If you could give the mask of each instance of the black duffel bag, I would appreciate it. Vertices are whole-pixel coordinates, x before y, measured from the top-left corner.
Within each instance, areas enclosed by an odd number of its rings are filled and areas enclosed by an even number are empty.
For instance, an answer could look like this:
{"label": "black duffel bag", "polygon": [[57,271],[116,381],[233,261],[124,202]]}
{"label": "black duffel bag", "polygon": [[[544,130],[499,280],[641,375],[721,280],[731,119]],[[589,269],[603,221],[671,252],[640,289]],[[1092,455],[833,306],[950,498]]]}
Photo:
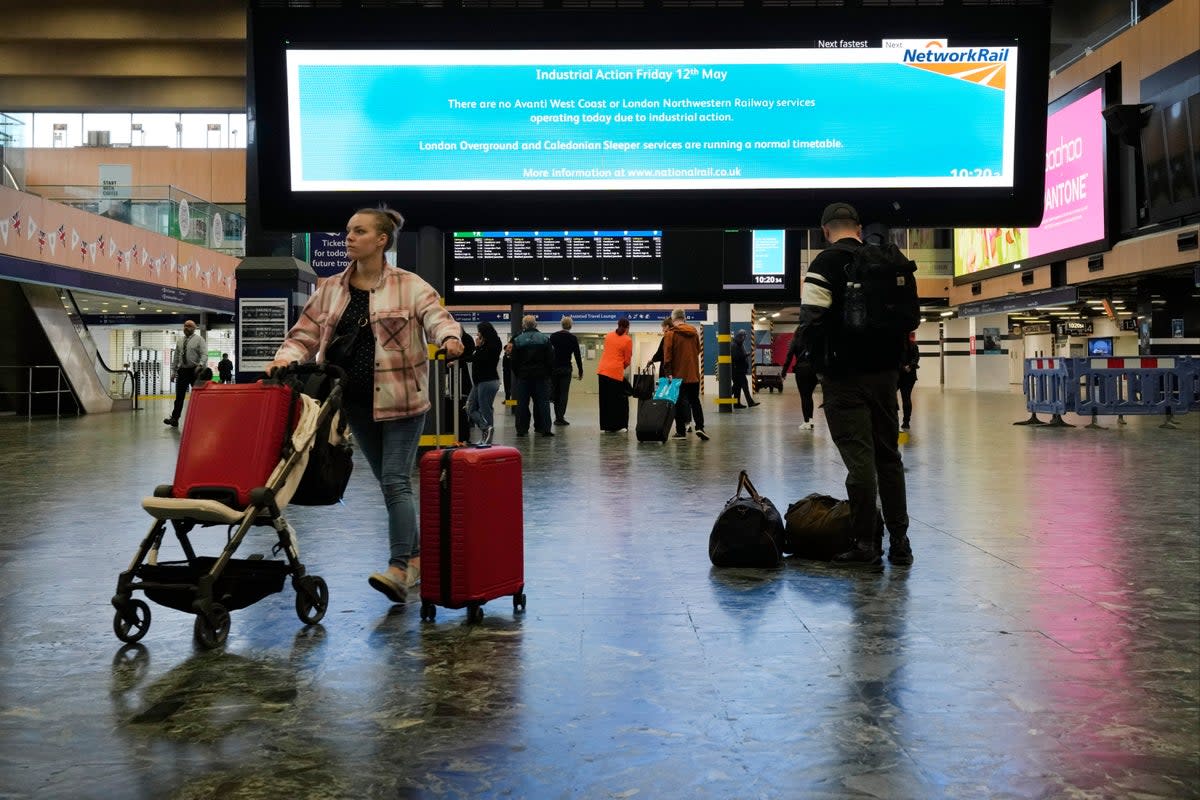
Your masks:
{"label": "black duffel bag", "polygon": [[[813,493],[789,506],[785,516],[786,527],[783,549],[794,557],[816,560],[829,561],[835,556],[853,549],[850,505],[848,501],[817,493]],[[876,550],[880,547],[883,529],[882,516],[876,510]]]}
{"label": "black duffel bag", "polygon": [[[745,471],[741,471],[736,493],[727,503],[713,526],[709,542],[709,557],[715,567],[774,567],[780,564],[784,531],[783,521],[775,505],[768,499],[758,494]],[[744,488],[749,496],[741,496]]]}

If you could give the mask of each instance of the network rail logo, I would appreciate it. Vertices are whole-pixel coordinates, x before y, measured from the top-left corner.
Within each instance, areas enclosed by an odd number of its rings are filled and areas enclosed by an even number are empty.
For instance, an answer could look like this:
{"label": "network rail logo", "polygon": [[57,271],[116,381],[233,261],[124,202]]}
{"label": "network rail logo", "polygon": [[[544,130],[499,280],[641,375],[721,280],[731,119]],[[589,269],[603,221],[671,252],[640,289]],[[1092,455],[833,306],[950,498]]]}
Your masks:
{"label": "network rail logo", "polygon": [[964,80],[1001,90],[1006,86],[1007,66],[1012,54],[1012,47],[986,47],[954,48],[946,46],[943,41],[933,40],[921,47],[906,47],[903,52],[902,63],[912,67],[942,74],[948,77]]}

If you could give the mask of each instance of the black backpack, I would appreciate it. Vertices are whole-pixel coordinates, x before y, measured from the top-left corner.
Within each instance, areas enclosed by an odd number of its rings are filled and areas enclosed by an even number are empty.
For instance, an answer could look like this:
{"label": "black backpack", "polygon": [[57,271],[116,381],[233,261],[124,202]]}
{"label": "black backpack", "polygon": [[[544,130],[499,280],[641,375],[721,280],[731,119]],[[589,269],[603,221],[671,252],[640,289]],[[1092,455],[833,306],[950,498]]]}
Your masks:
{"label": "black backpack", "polygon": [[851,259],[845,268],[846,281],[842,305],[841,324],[843,331],[865,338],[878,336],[885,340],[908,334],[920,325],[920,307],[916,284],[916,264],[904,255],[894,243],[889,242],[883,245],[865,244],[858,246],[837,243],[835,247],[851,254]]}

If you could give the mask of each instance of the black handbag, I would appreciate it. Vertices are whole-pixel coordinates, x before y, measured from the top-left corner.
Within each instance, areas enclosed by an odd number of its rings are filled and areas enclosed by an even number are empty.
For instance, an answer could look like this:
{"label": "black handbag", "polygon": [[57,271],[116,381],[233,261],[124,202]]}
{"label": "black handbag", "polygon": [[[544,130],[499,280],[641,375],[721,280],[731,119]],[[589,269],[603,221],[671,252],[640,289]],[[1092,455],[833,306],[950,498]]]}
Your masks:
{"label": "black handbag", "polygon": [[651,371],[639,371],[634,375],[631,386],[631,395],[640,400],[648,400],[652,397],[656,383],[655,377]]}
{"label": "black handbag", "polygon": [[[777,509],[771,501],[757,493],[746,472],[741,471],[736,493],[727,503],[713,526],[709,541],[709,557],[715,567],[774,567],[780,564],[784,529],[783,521]],[[744,488],[749,496],[741,496]]]}
{"label": "black handbag", "polygon": [[291,500],[293,505],[312,506],[333,505],[341,500],[347,487],[353,468],[353,448],[344,435],[345,422],[340,420],[335,428],[332,416],[316,433],[306,468]]}
{"label": "black handbag", "polygon": [[364,316],[357,324],[352,326],[350,331],[333,337],[325,349],[324,361],[340,367],[348,366],[351,357],[358,340],[360,332],[368,325],[368,318]]}

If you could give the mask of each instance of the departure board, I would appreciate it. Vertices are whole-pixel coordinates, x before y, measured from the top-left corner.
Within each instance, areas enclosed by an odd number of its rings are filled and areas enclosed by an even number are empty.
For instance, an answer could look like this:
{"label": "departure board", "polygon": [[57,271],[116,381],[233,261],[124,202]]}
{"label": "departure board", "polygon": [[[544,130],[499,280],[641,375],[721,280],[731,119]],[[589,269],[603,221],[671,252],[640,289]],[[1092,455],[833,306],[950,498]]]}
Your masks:
{"label": "departure board", "polygon": [[450,238],[450,265],[454,292],[464,294],[590,292],[618,291],[623,292],[662,291],[663,285],[662,230],[592,230],[510,231],[456,231]]}

